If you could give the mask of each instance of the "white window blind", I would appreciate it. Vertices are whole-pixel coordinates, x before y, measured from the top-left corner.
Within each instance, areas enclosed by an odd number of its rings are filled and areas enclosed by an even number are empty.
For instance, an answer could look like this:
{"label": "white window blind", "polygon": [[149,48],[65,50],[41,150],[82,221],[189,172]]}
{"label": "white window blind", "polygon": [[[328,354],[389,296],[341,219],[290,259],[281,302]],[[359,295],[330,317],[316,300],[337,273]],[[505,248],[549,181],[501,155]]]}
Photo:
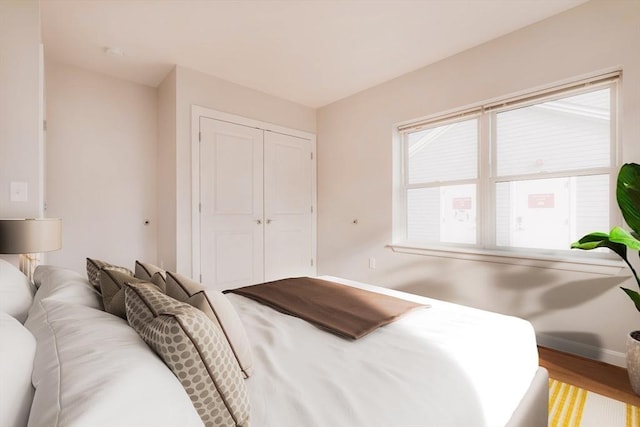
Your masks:
{"label": "white window blind", "polygon": [[495,115],[495,146],[497,153],[497,176],[568,171],[610,166],[611,136],[610,121],[610,88],[605,88],[596,91],[501,112]]}
{"label": "white window blind", "polygon": [[478,168],[478,118],[437,125],[406,134],[407,174],[406,204],[407,224],[407,234],[411,240],[471,244],[476,244],[476,207]]}

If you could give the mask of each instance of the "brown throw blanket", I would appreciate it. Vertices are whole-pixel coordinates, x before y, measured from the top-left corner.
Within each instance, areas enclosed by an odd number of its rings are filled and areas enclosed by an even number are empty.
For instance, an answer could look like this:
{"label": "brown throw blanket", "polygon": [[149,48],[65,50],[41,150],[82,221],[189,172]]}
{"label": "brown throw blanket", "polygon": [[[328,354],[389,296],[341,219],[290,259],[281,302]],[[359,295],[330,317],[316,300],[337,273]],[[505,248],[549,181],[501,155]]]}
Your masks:
{"label": "brown throw blanket", "polygon": [[371,332],[377,328],[393,321],[403,314],[415,308],[427,306],[409,301],[341,284],[308,277],[286,279],[224,291],[224,293],[235,293],[250,298],[284,313],[300,318],[343,337],[357,339]]}

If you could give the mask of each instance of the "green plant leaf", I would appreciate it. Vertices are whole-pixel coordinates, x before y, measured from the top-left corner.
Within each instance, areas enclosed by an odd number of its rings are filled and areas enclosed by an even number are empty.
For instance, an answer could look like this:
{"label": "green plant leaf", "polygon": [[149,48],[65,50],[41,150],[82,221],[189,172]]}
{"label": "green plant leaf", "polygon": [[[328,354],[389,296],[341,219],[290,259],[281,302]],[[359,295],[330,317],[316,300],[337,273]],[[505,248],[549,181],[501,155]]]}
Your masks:
{"label": "green plant leaf", "polygon": [[607,233],[599,232],[594,232],[584,236],[576,242],[571,243],[571,249],[578,249],[589,250],[594,249],[601,246],[600,245],[603,241],[607,241],[609,239],[609,235]]}
{"label": "green plant leaf", "polygon": [[[628,263],[627,256],[627,246],[621,242],[613,242],[611,239],[609,234],[601,232],[594,232],[584,236],[579,240],[571,244],[571,248],[574,249],[591,250],[596,248],[605,247],[613,251]],[[614,227],[613,232],[618,227]]]}
{"label": "green plant leaf", "polygon": [[615,243],[624,244],[627,248],[635,250],[640,251],[640,241],[634,237],[628,232],[620,227],[615,226],[611,231],[609,235],[609,240]]}
{"label": "green plant leaf", "polygon": [[626,222],[633,231],[638,235],[640,234],[640,165],[633,163],[627,163],[622,166],[619,172],[617,180],[616,196],[619,207]]}
{"label": "green plant leaf", "polygon": [[627,288],[621,287],[621,288],[631,299],[634,303],[637,310],[640,311],[640,293],[637,292],[633,290],[631,290]]}
{"label": "green plant leaf", "polygon": [[599,242],[609,238],[609,234],[602,232],[593,232],[584,236],[576,242],[572,243],[572,248],[580,248],[579,246],[595,242]]}

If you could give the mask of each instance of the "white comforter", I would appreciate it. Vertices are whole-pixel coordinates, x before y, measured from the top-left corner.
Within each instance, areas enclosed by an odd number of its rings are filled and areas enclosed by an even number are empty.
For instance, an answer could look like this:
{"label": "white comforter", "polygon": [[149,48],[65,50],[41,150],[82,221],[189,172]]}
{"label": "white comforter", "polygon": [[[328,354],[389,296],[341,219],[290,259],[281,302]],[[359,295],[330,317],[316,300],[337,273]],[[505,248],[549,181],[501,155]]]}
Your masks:
{"label": "white comforter", "polygon": [[332,277],[321,278],[429,304],[430,308],[414,310],[397,321],[353,342],[333,335],[296,318],[285,315],[241,296],[228,294],[246,328],[254,353],[254,373],[247,381],[251,404],[251,427],[305,427],[502,426],[506,424],[531,382],[539,364],[534,331],[530,323],[521,319],[479,310]]}

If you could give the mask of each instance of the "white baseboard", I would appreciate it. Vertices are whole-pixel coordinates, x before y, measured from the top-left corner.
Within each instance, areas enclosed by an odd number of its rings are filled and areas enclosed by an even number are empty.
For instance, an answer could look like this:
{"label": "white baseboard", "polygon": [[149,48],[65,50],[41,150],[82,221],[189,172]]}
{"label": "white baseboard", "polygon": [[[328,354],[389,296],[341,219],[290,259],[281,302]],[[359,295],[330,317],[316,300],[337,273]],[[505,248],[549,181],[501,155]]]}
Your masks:
{"label": "white baseboard", "polygon": [[626,368],[626,354],[624,353],[598,347],[561,338],[554,336],[541,333],[537,333],[536,336],[538,344],[544,347],[548,347],[557,350],[601,361],[610,364]]}

